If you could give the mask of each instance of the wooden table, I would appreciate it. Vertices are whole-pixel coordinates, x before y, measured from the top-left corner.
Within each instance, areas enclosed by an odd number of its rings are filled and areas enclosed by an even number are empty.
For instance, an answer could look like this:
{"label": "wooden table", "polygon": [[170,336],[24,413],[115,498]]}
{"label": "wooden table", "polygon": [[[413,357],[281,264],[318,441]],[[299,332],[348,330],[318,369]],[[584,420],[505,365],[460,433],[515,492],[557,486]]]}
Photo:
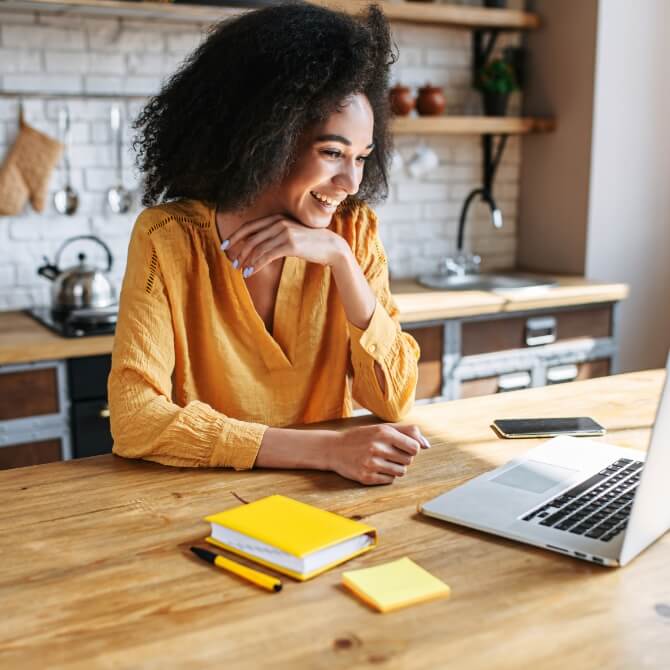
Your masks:
{"label": "wooden table", "polygon": [[[431,439],[434,448],[421,454],[407,476],[391,486],[366,488],[327,473],[178,469],[106,456],[0,472],[0,606],[0,668],[263,668],[395,668],[634,669],[670,667],[670,533],[623,569],[609,569],[426,518],[416,513],[417,504],[503,462],[538,442],[498,440],[488,426],[495,417],[586,414],[607,426],[609,442],[640,448],[646,445],[664,373],[653,371],[417,408],[411,417]],[[381,534],[378,548],[346,564],[346,568],[366,567],[407,555],[452,586],[452,597],[381,616],[340,587],[342,566],[303,584],[287,579],[282,593],[271,595],[190,557],[185,549],[208,532],[203,515],[273,493],[281,493],[371,523]],[[339,425],[362,423],[358,418]]]}

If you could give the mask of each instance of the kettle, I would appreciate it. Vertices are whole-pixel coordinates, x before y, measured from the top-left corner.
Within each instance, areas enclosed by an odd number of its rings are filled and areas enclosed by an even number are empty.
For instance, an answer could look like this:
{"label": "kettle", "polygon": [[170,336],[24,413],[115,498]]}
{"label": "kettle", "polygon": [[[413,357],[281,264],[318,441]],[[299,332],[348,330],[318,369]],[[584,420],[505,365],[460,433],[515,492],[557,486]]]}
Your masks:
{"label": "kettle", "polygon": [[[38,274],[52,281],[52,310],[65,312],[76,309],[87,308],[106,308],[115,304],[115,290],[106,275],[112,268],[113,260],[111,252],[107,245],[97,237],[88,235],[81,235],[66,240],[57,252],[53,264],[44,256],[45,264],[37,270]],[[86,256],[83,252],[78,255],[79,263],[63,270],[59,268],[60,256],[65,247],[75,241],[83,239],[95,242],[105,249],[107,256],[107,268],[103,270],[86,263]]]}

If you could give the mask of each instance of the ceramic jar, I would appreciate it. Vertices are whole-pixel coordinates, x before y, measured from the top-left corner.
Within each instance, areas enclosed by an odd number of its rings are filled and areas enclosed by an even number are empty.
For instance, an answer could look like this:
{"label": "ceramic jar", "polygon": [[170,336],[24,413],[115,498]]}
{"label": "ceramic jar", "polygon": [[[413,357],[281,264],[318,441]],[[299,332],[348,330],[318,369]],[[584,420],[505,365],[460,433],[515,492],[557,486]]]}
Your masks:
{"label": "ceramic jar", "polygon": [[432,116],[441,115],[444,111],[446,107],[446,100],[443,92],[441,88],[432,86],[429,83],[425,86],[419,89],[419,94],[416,103],[418,113],[422,116]]}
{"label": "ceramic jar", "polygon": [[389,91],[389,99],[392,113],[397,116],[406,116],[415,108],[415,101],[410,88],[409,87],[398,84]]}

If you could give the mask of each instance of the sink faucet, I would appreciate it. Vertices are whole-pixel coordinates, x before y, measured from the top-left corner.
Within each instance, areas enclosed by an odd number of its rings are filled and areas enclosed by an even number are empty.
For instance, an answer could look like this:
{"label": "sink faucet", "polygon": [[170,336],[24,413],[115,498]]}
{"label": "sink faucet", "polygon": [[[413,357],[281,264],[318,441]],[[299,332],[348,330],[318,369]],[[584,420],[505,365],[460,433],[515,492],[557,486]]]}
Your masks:
{"label": "sink faucet", "polygon": [[495,172],[501,158],[508,135],[502,135],[494,156],[493,149],[493,135],[487,134],[482,136],[483,148],[483,182],[482,186],[471,191],[464,201],[460,215],[456,250],[457,258],[463,256],[464,229],[468,210],[474,198],[478,196],[489,206],[493,226],[497,229],[503,228],[503,216],[493,197],[493,181]]}
{"label": "sink faucet", "polygon": [[457,240],[457,254],[461,255],[463,252],[463,242],[465,225],[468,209],[474,198],[479,194],[482,200],[489,206],[491,214],[491,222],[496,229],[503,228],[503,219],[501,210],[498,207],[490,191],[484,188],[477,188],[468,195],[463,205],[460,216]]}

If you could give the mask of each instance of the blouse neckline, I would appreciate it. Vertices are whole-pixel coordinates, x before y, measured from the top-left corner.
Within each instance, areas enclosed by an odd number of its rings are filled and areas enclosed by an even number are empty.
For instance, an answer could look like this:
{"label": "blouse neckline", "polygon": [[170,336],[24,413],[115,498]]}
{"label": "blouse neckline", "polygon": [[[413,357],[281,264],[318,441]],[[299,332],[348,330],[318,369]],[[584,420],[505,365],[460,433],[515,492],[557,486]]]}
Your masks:
{"label": "blouse neckline", "polygon": [[273,333],[268,332],[263,320],[257,311],[245,280],[240,270],[234,268],[224,251],[220,249],[222,241],[216,221],[216,207],[205,203],[199,203],[207,209],[207,216],[212,241],[215,245],[222,264],[228,285],[232,287],[251,334],[258,344],[259,352],[270,370],[290,369],[295,366],[297,346],[301,319],[302,294],[307,262],[303,259],[294,257],[285,257],[273,310]]}

